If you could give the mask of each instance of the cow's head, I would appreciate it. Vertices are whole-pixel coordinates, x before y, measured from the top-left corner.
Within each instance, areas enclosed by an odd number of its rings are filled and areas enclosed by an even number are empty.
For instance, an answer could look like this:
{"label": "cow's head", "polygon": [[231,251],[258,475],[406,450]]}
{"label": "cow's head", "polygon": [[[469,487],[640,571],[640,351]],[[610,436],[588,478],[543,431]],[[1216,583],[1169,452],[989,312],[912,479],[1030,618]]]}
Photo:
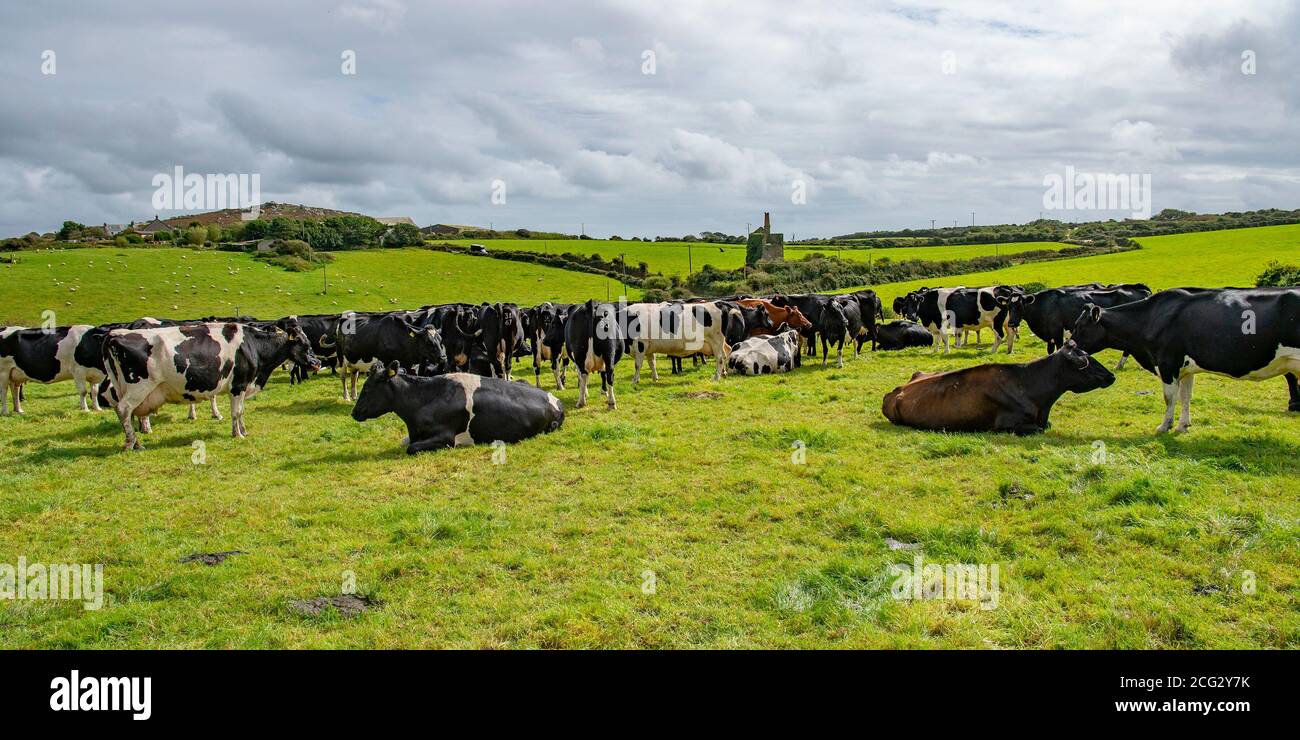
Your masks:
{"label": "cow's head", "polygon": [[1033,304],[1036,300],[1036,296],[1032,294],[1013,293],[999,298],[999,306],[1007,312],[1006,326],[1017,327],[1022,323],[1027,307]]}
{"label": "cow's head", "polygon": [[319,370],[322,365],[313,352],[311,343],[295,317],[290,317],[280,321],[277,328],[285,333],[288,337],[288,358],[297,365],[310,368],[313,372]]}
{"label": "cow's head", "polygon": [[833,335],[839,332],[843,332],[848,330],[849,323],[842,304],[834,300],[828,301],[822,313],[822,328],[829,333]]}
{"label": "cow's head", "polygon": [[371,367],[368,376],[358,397],[351,414],[355,421],[364,421],[381,416],[393,410],[395,398],[394,382],[402,372],[399,362],[393,361],[386,368],[382,363],[376,362]]}
{"label": "cow's head", "polygon": [[794,329],[802,330],[811,328],[812,324],[802,313],[798,308],[791,306],[786,309],[786,313],[782,318],[783,323]]}
{"label": "cow's head", "polygon": [[443,367],[446,361],[446,353],[439,333],[436,327],[432,325],[421,328],[406,321],[405,328],[411,338],[415,343],[415,352],[418,365],[431,365],[435,367]]}
{"label": "cow's head", "polygon": [[1093,353],[1101,351],[1107,347],[1107,332],[1101,321],[1104,311],[1101,307],[1088,303],[1074,324],[1071,335],[1071,341],[1076,344],[1084,352]]}
{"label": "cow's head", "polygon": [[1058,373],[1057,377],[1067,390],[1077,393],[1081,393],[1100,388],[1108,387],[1114,383],[1116,377],[1104,365],[1096,361],[1073,340],[1069,340],[1055,353],[1063,360],[1064,370]]}

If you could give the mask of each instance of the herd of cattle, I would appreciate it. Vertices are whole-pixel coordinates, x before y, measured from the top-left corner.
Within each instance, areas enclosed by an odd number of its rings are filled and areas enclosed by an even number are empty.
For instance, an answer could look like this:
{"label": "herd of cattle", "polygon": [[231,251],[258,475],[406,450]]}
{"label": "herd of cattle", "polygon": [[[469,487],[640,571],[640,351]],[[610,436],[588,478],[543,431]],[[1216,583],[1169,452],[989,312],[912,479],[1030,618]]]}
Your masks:
{"label": "herd of cattle", "polygon": [[[389,312],[300,315],[265,321],[243,316],[36,328],[0,327],[0,412],[22,412],[23,384],[74,380],[83,411],[109,406],[119,414],[127,449],[141,449],[134,425],[150,432],[149,416],[165,403],[188,403],[194,419],[196,403],[210,402],[213,418],[221,418],[215,398],[230,395],[233,436],[245,437],[244,402],[263,388],[274,370],[287,364],[292,384],[327,365],[337,371],[358,422],[394,411],[408,425],[408,453],[495,440],[514,441],[560,428],[565,412],[558,398],[540,389],[542,368],[549,362],[557,390],[564,390],[571,362],[578,376],[578,408],[587,404],[589,376],[597,373],[609,408],[616,408],[614,368],[625,355],[633,357],[635,386],[646,361],[657,380],[656,355],[669,356],[675,374],[684,359],[713,361],[715,380],[732,370],[747,375],[787,372],[799,366],[805,353],[828,362],[832,347],[842,367],[844,346],[888,350],[928,346],[948,352],[989,328],[994,337],[991,349],[1011,352],[1022,325],[1047,343],[1047,358],[1024,364],[992,364],[943,373],[920,373],[885,396],[882,412],[893,423],[933,430],[1032,433],[1047,429],[1050,408],[1063,393],[1107,387],[1115,377],[1090,356],[1106,348],[1119,350],[1161,378],[1167,406],[1160,433],[1173,426],[1175,404],[1181,398],[1180,432],[1188,428],[1193,374],[1205,372],[1258,380],[1285,374],[1290,390],[1290,410],[1300,411],[1300,289],[1180,289],[1152,293],[1147,286],[1091,284],[1027,292],[1021,286],[922,288],[895,299],[891,309],[900,319],[885,323],[882,302],[871,289],[840,295],[794,294],[656,303],[550,303],[524,308],[511,303],[449,304]],[[515,361],[532,355],[534,383],[512,382]]]}

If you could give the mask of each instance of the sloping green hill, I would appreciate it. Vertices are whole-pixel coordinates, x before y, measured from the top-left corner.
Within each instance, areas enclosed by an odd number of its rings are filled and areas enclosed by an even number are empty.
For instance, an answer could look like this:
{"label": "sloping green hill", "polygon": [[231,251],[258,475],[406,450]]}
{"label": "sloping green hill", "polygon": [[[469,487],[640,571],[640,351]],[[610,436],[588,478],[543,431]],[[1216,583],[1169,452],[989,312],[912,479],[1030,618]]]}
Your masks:
{"label": "sloping green hill", "polygon": [[[54,310],[59,324],[132,320],[144,315],[179,318],[238,313],[271,317],[290,313],[322,313],[349,310],[382,310],[450,302],[510,301],[530,305],[549,300],[574,302],[591,298],[618,298],[620,284],[599,276],[541,266],[418,249],[339,252],[327,269],[298,274],[262,263],[245,254],[184,249],[144,249],[94,248],[17,253],[18,264],[0,264],[0,324],[39,324],[43,310]],[[323,291],[328,276],[329,294]]]}

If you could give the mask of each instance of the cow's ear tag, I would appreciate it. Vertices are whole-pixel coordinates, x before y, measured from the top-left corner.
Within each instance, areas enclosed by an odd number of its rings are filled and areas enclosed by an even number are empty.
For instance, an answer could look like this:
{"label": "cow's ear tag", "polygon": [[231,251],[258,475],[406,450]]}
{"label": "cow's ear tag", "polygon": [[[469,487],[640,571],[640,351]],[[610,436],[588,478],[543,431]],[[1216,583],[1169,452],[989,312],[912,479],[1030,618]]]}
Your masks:
{"label": "cow's ear tag", "polygon": [[415,335],[415,333],[413,332],[409,332],[409,336],[412,337],[416,336]]}
{"label": "cow's ear tag", "polygon": [[387,375],[390,377],[396,376],[398,371],[394,368],[388,368],[387,371]]}

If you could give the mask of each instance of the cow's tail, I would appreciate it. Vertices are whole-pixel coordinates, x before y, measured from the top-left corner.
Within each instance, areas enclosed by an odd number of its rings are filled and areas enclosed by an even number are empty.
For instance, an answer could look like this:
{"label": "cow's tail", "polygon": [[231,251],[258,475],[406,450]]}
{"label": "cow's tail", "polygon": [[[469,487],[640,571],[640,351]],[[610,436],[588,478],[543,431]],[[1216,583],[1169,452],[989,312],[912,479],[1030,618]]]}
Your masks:
{"label": "cow's tail", "polygon": [[[102,348],[102,355],[106,373],[106,380],[112,388],[124,388],[124,380],[121,368],[121,361],[118,355],[119,349],[115,340],[111,336],[105,338]],[[116,395],[121,396],[120,392]]]}

